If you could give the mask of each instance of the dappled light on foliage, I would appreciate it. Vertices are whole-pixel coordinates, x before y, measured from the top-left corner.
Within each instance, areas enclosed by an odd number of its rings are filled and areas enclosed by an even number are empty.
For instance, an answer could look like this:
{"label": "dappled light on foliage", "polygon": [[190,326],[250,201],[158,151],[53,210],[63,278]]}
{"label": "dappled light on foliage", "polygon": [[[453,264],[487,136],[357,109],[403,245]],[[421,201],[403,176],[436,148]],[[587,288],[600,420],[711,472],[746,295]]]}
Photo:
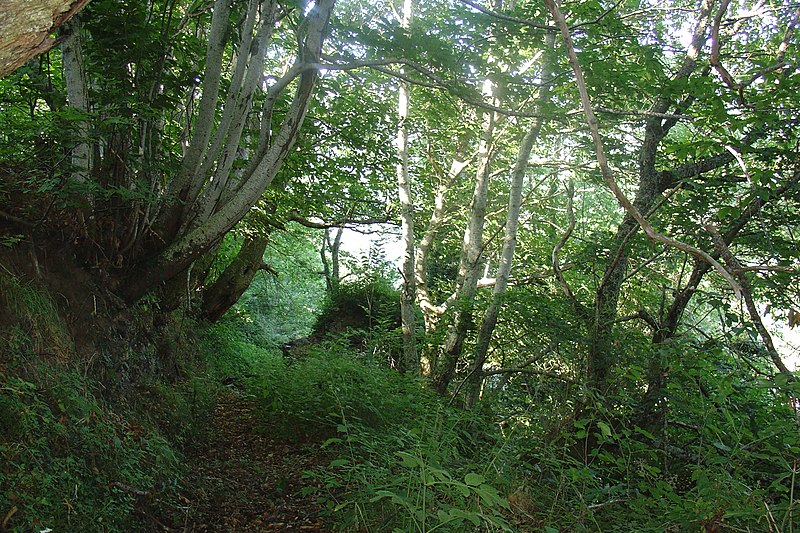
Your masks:
{"label": "dappled light on foliage", "polygon": [[[0,27],[13,29],[0,45],[0,173],[0,531],[351,531],[355,532],[582,531],[800,531],[800,137],[798,11],[797,3],[747,0],[568,0],[325,0],[290,2],[279,0],[94,0],[71,2],[33,29],[12,5],[0,14]],[[34,33],[44,46],[13,47],[19,33]]]}

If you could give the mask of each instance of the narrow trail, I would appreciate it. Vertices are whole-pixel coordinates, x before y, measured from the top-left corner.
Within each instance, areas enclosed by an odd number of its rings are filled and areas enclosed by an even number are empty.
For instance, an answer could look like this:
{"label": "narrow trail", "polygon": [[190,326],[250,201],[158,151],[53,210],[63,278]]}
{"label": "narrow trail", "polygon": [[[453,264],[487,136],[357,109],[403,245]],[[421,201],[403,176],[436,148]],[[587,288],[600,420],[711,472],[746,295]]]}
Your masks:
{"label": "narrow trail", "polygon": [[303,496],[299,490],[314,483],[302,478],[304,472],[326,462],[315,445],[274,439],[258,431],[257,407],[255,401],[234,390],[227,390],[221,394],[211,420],[207,439],[197,445],[189,457],[191,470],[186,485],[186,505],[185,530],[196,532],[257,532],[286,531],[331,532],[331,525],[320,515],[321,507],[312,496]]}

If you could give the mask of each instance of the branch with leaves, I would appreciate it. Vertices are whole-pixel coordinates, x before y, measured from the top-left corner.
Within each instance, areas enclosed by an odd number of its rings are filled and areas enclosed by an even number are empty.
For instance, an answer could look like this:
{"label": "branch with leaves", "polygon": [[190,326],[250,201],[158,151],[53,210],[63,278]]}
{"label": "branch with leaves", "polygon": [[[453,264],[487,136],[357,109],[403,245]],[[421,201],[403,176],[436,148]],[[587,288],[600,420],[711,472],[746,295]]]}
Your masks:
{"label": "branch with leaves", "polygon": [[739,299],[741,296],[741,288],[738,283],[728,271],[719,262],[706,252],[657,232],[627,197],[617,183],[607,159],[599,131],[598,122],[594,113],[582,69],[577,57],[569,28],[562,13],[553,0],[545,0],[546,5],[556,20],[561,31],[563,40],[568,54],[569,61],[575,74],[582,105],[594,144],[597,160],[604,180],[620,204],[625,210],[638,224],[650,239],[680,250],[709,262],[729,284]]}

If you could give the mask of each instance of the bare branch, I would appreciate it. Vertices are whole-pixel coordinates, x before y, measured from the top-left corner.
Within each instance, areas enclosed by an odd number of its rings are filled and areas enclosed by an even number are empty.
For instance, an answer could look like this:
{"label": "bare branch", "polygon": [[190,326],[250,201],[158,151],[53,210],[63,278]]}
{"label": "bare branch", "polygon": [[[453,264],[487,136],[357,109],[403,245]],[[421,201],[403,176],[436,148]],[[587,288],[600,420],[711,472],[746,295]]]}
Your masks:
{"label": "bare branch", "polygon": [[[456,88],[453,82],[443,79],[421,64],[403,58],[392,58],[380,60],[361,60],[342,62],[342,59],[331,56],[323,56],[324,59],[333,63],[307,64],[306,68],[348,71],[363,68],[371,68],[382,73],[413,85],[440,90],[447,91],[458,99],[482,109],[495,112],[505,116],[532,118],[547,117],[541,113],[509,109],[498,106],[477,97],[471,97],[460,91],[453,90]],[[418,79],[387,67],[395,65],[408,67],[426,78],[426,80]]]}
{"label": "bare branch", "polygon": [[735,275],[746,272],[756,272],[760,271],[767,272],[776,272],[793,274],[795,275],[800,274],[800,270],[792,267],[763,265],[763,266],[755,265],[757,266],[741,266],[730,271]]}
{"label": "bare branch", "polygon": [[538,375],[572,384],[577,384],[577,381],[569,377],[550,372],[526,368],[514,367],[510,368],[483,371],[482,375],[487,376],[511,373],[522,373]]}
{"label": "bare branch", "polygon": [[319,222],[311,220],[301,215],[296,211],[292,211],[287,214],[287,219],[300,224],[305,227],[316,229],[325,229],[345,227],[352,225],[386,224],[390,221],[389,217],[371,218],[360,219],[347,217],[331,221],[323,221]]}
{"label": "bare branch", "polygon": [[692,122],[696,119],[689,115],[677,113],[679,114],[661,113],[652,111],[634,110],[624,110],[601,107],[596,107],[595,110],[599,113],[627,116],[634,116],[651,117],[678,120],[683,120]]}
{"label": "bare branch", "polygon": [[482,13],[498,19],[519,24],[537,29],[548,31],[557,31],[558,28],[530,20],[503,14],[498,12],[481,6],[470,0],[459,0],[463,3]]}
{"label": "bare branch", "polygon": [[736,83],[731,75],[722,64],[720,59],[721,51],[720,53],[721,46],[719,32],[720,34],[720,26],[722,18],[727,10],[731,0],[722,0],[722,3],[713,21],[711,36],[711,52],[709,62],[719,75],[723,81],[730,89],[741,92],[741,87]]}
{"label": "bare branch", "polygon": [[0,209],[0,217],[25,227],[32,228],[36,226],[35,224],[21,218],[15,216]]}
{"label": "bare branch", "polygon": [[617,319],[612,323],[619,323],[629,321],[637,320],[641,320],[648,324],[656,332],[660,327],[658,322],[647,310],[641,309],[634,314],[623,317]]}
{"label": "bare branch", "polygon": [[553,272],[563,291],[566,296],[579,316],[584,319],[588,319],[590,315],[588,311],[575,296],[564,276],[560,265],[559,256],[560,251],[569,239],[575,227],[576,223],[573,206],[574,190],[574,183],[570,180],[567,187],[568,198],[567,205],[567,210],[569,218],[568,226],[564,233],[552,251],[552,262]]}

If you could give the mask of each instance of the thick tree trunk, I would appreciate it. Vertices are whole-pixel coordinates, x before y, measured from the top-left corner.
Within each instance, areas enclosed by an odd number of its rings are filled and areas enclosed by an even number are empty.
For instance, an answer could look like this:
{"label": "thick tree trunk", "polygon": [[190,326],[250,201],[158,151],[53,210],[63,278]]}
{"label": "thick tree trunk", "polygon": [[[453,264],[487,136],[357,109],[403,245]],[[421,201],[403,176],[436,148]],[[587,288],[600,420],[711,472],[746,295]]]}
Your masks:
{"label": "thick tree trunk", "polygon": [[52,32],[71,18],[87,4],[89,0],[39,0],[32,2],[28,0],[4,0],[0,9],[0,78],[5,77],[34,57],[49,50],[59,42],[49,36]]}
{"label": "thick tree trunk", "polygon": [[[669,173],[657,172],[656,165],[660,143],[677,121],[671,118],[667,119],[659,117],[676,104],[672,98],[660,97],[650,107],[651,116],[646,123],[644,140],[639,153],[639,187],[632,205],[633,209],[626,207],[626,214],[616,233],[612,249],[615,253],[605,270],[602,282],[596,292],[594,309],[595,315],[587,357],[587,370],[589,386],[595,391],[603,394],[608,391],[610,373],[616,361],[615,350],[613,343],[613,324],[617,316],[618,302],[629,259],[629,240],[642,223],[634,217],[634,213],[645,215],[664,191],[674,184]],[[710,21],[710,0],[702,0],[692,40],[681,66],[672,79],[685,79],[695,71],[699,52],[705,40]],[[595,138],[599,158],[603,168],[604,155],[598,138]],[[592,124],[591,109],[587,109],[587,118]]]}
{"label": "thick tree trunk", "polygon": [[249,286],[257,272],[261,269],[268,238],[263,236],[255,236],[245,240],[239,252],[233,260],[214,282],[203,291],[203,301],[201,311],[201,316],[211,322],[218,321],[230,307],[235,304]]}
{"label": "thick tree trunk", "polygon": [[[303,27],[302,48],[298,55],[298,62],[280,82],[270,87],[272,98],[281,93],[292,80],[297,80],[295,94],[287,108],[275,135],[271,137],[263,153],[256,154],[251,161],[252,165],[241,179],[227,187],[220,196],[215,210],[204,220],[197,220],[183,232],[165,240],[166,246],[158,252],[156,256],[135,268],[130,276],[125,279],[119,289],[126,301],[135,301],[150,290],[186,270],[195,259],[208,251],[249,212],[275,177],[293,146],[303,123],[317,77],[317,71],[307,63],[316,63],[320,55],[328,20],[335,0],[319,0],[309,14]],[[193,179],[205,181],[204,176],[194,175],[191,179],[183,178],[188,168],[197,168],[201,155],[187,155],[188,160],[174,190],[181,194],[188,193]],[[169,201],[161,217],[169,232],[175,229],[174,225],[181,221],[185,207]],[[224,8],[227,4],[222,0],[216,0]],[[211,133],[203,136],[207,143]]]}

